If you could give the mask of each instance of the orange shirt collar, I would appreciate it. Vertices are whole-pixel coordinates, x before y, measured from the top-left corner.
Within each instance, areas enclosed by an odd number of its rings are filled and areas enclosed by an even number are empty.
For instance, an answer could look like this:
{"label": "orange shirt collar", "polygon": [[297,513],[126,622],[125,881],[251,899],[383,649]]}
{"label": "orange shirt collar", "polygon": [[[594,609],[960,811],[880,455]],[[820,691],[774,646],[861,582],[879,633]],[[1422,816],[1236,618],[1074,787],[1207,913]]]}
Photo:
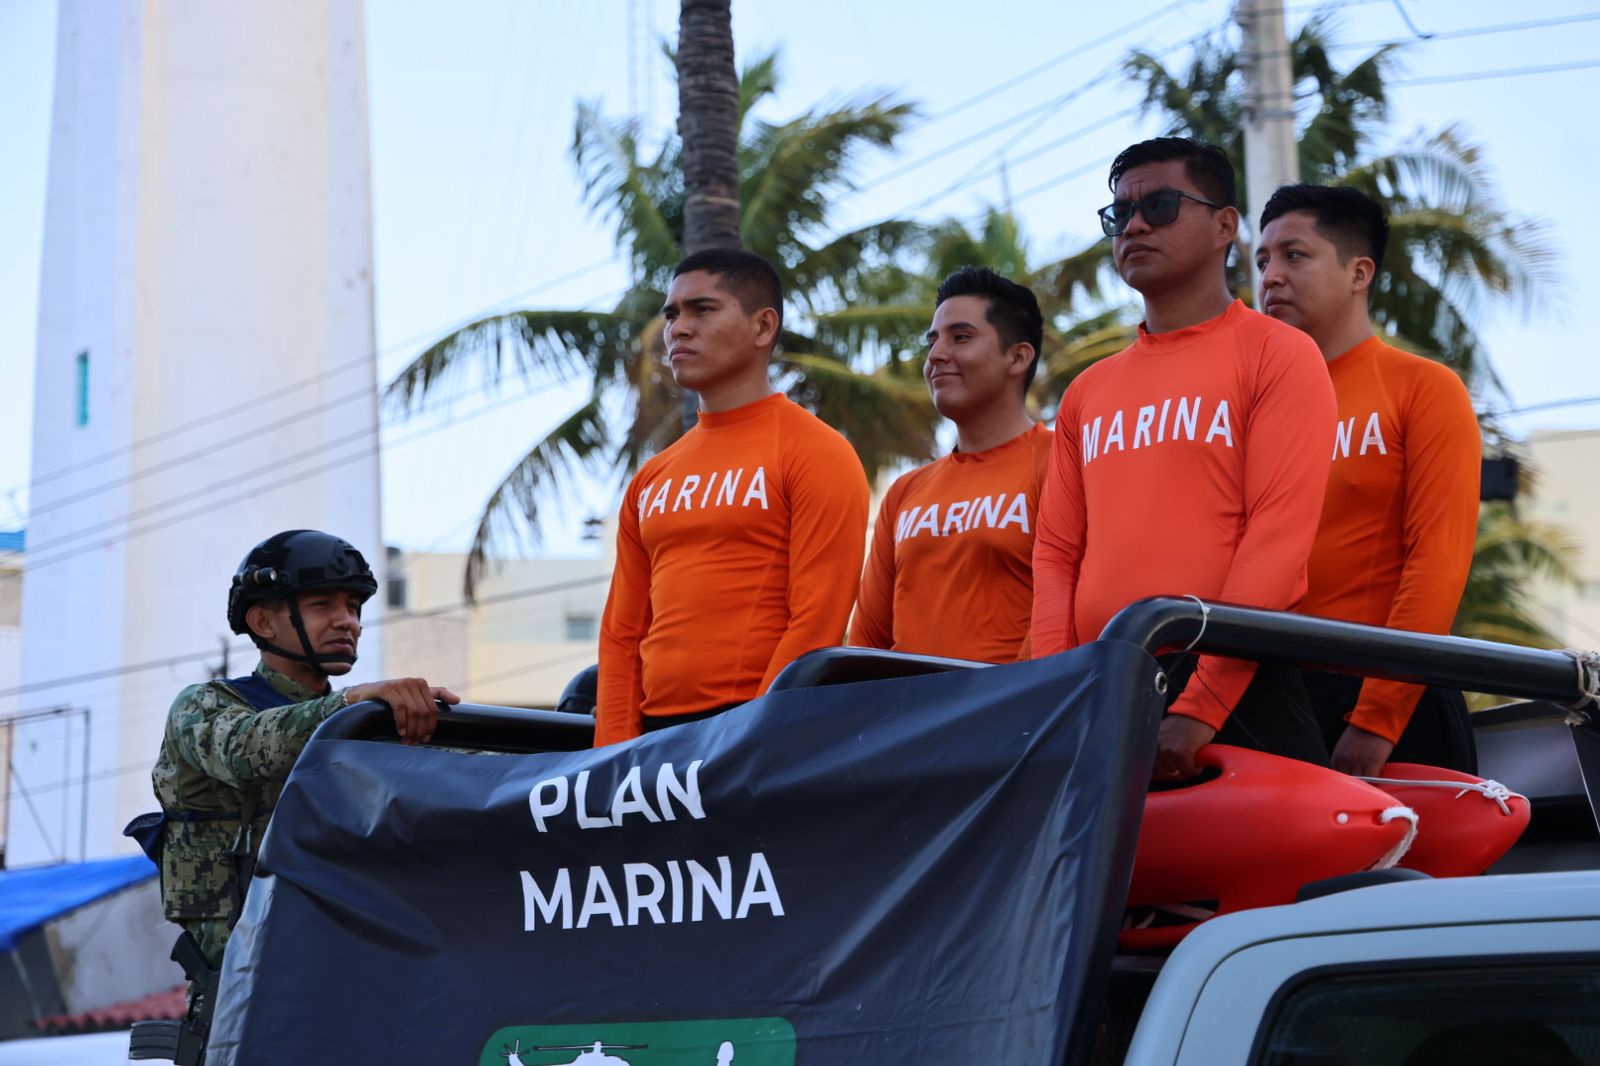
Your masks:
{"label": "orange shirt collar", "polygon": [[721,429],[741,424],[775,410],[788,402],[787,398],[781,393],[774,392],[759,400],[733,409],[717,412],[710,412],[702,410],[698,412],[698,427],[709,430]]}
{"label": "orange shirt collar", "polygon": [[1047,431],[1042,424],[1036,422],[1033,426],[1009,440],[984,451],[969,453],[960,453],[958,445],[946,457],[951,461],[957,463],[982,463],[1001,456],[1011,449],[1024,446],[1038,433]]}
{"label": "orange shirt collar", "polygon": [[1220,314],[1211,319],[1185,328],[1158,334],[1149,334],[1143,321],[1138,325],[1138,337],[1131,349],[1134,353],[1149,355],[1170,354],[1187,348],[1202,341],[1219,330],[1233,325],[1247,311],[1242,302],[1236,299]]}
{"label": "orange shirt collar", "polygon": [[1379,336],[1372,335],[1346,351],[1328,361],[1330,374],[1336,377],[1370,361],[1387,345]]}

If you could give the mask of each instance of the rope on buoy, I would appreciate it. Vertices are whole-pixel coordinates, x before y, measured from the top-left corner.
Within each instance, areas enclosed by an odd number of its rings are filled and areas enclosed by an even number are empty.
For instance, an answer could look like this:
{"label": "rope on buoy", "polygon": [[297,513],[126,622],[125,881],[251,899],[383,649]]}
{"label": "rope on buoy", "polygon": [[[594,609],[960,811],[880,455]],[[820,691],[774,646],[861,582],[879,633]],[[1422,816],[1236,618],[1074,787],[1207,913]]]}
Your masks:
{"label": "rope on buoy", "polygon": [[1503,815],[1510,816],[1511,812],[1507,802],[1514,797],[1526,801],[1526,797],[1514,792],[1499,782],[1491,780],[1471,781],[1391,779],[1379,777],[1359,777],[1362,781],[1380,788],[1387,786],[1415,786],[1455,790],[1457,800],[1470,792],[1482,795],[1499,806]]}
{"label": "rope on buoy", "polygon": [[1395,866],[1406,854],[1416,838],[1419,818],[1414,810],[1401,804],[1386,809],[1379,814],[1378,820],[1380,825],[1399,819],[1407,822],[1406,832],[1402,840],[1368,869],[1383,870]]}

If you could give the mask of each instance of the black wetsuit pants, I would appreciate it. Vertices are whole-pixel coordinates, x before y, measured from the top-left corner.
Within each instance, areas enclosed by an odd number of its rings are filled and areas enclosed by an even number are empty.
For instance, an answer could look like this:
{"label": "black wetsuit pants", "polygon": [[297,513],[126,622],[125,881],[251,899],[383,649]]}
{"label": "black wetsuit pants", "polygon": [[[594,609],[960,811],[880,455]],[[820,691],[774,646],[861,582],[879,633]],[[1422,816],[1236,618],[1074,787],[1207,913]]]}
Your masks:
{"label": "black wetsuit pants", "polygon": [[[1329,765],[1329,751],[1299,668],[1262,663],[1215,738],[1215,742],[1242,747],[1325,766]],[[1169,708],[1189,683],[1203,683],[1192,680],[1196,658],[1192,653],[1159,657],[1170,681],[1167,696]]]}

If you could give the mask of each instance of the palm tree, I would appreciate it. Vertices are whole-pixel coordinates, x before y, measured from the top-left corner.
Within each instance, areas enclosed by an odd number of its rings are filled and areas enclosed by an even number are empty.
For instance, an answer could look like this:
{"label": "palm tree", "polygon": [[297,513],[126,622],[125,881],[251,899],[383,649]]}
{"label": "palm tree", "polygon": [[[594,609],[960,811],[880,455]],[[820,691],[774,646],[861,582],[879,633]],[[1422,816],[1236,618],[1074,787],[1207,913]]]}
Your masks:
{"label": "palm tree", "polygon": [[[1333,27],[1329,13],[1321,13],[1304,25],[1291,44],[1292,73],[1297,89],[1299,166],[1305,181],[1350,183],[1378,199],[1390,211],[1391,246],[1375,288],[1372,313],[1376,324],[1406,347],[1449,364],[1479,393],[1501,389],[1478,332],[1481,308],[1488,299],[1506,299],[1527,309],[1543,297],[1554,277],[1555,256],[1540,225],[1513,215],[1499,204],[1479,151],[1451,127],[1393,154],[1374,155],[1371,148],[1389,118],[1385,82],[1398,62],[1398,49],[1385,46],[1342,73],[1329,60]],[[1125,71],[1143,87],[1145,111],[1166,115],[1169,133],[1190,135],[1221,145],[1243,175],[1243,80],[1236,53],[1220,36],[1201,42],[1182,72],[1170,72],[1154,55],[1137,50],[1125,61]],[[1250,250],[1242,236],[1233,287],[1247,301],[1251,296],[1245,268]]]}
{"label": "palm tree", "polygon": [[1558,642],[1546,627],[1526,588],[1538,579],[1568,585],[1578,580],[1572,563],[1577,548],[1569,535],[1558,527],[1520,518],[1506,503],[1489,503],[1482,506],[1469,579],[1451,631],[1457,635],[1533,647],[1550,647]]}
{"label": "palm tree", "polygon": [[[437,341],[402,370],[386,391],[391,406],[409,412],[444,381],[475,372],[496,381],[510,374],[542,379],[587,379],[588,396],[515,464],[486,502],[472,541],[464,583],[469,599],[494,546],[537,539],[544,506],[575,487],[579,477],[624,477],[683,432],[681,394],[665,365],[660,307],[682,249],[689,207],[683,146],[676,136],[650,147],[636,122],[607,118],[591,103],[579,106],[572,152],[591,211],[612,223],[633,275],[628,289],[611,310],[524,310],[485,317]],[[886,94],[868,94],[782,122],[756,120],[751,110],[779,85],[775,53],[749,64],[739,76],[737,113],[739,245],[776,263],[788,294],[785,330],[775,364],[779,386],[850,438],[870,474],[904,458],[922,458],[931,450],[934,415],[918,374],[830,342],[807,328],[821,317],[867,300],[927,238],[922,226],[891,220],[835,236],[828,226],[829,204],[848,188],[862,154],[891,148],[914,109]]]}
{"label": "palm tree", "polygon": [[685,196],[682,250],[685,255],[715,247],[738,247],[740,213],[737,151],[739,128],[739,84],[735,66],[730,0],[682,0],[680,11],[680,34],[676,60],[680,102],[678,128],[681,141]]}

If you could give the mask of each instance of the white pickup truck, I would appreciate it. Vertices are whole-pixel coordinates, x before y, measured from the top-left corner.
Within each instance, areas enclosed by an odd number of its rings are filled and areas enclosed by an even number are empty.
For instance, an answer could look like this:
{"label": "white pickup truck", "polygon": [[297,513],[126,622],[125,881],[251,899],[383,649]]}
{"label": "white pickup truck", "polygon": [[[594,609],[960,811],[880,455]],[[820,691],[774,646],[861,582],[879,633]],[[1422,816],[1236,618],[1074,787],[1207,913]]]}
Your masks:
{"label": "white pickup truck", "polygon": [[[1510,693],[1533,700],[1477,715],[1480,773],[1528,797],[1533,818],[1523,839],[1488,876],[1435,880],[1401,871],[1356,874],[1306,886],[1298,903],[1226,914],[1200,926],[1168,956],[1114,956],[1104,930],[1115,929],[1138,828],[1142,787],[1130,786],[1131,804],[1109,804],[1105,832],[1117,834],[1121,866],[1107,872],[1100,934],[1074,938],[1097,945],[1082,954],[1083,976],[1063,1063],[1124,1063],[1128,1066],[1600,1066],[1600,828],[1593,801],[1600,798],[1600,728],[1560,706],[1594,694],[1595,674],[1561,655],[1177,600],[1150,600],[1129,607],[1101,636],[1149,651],[1190,648],[1254,659],[1298,662],[1401,680]],[[459,708],[446,718],[462,746],[492,748],[498,730],[533,736],[533,746],[498,750],[565,751],[588,747],[588,720],[572,715]],[[875,652],[798,660],[774,686],[774,690],[905,677],[973,666]],[[1115,780],[1148,773],[1161,706],[1148,700],[1154,711],[1125,727],[1139,734]],[[361,705],[324,725],[325,733],[364,738],[363,730],[393,722],[383,707]],[[240,993],[239,1015],[289,1009]],[[269,896],[252,935],[265,944],[273,913]],[[7,1058],[0,1049],[0,1063],[102,1060]],[[425,1061],[398,1045],[401,1051],[381,1061]],[[837,1061],[802,1053],[795,1061]],[[624,1061],[593,1050],[597,1062]],[[924,1052],[918,1061],[952,1062]]]}
{"label": "white pickup truck", "polygon": [[1600,1064],[1600,838],[1589,796],[1600,780],[1583,773],[1600,742],[1592,726],[1567,724],[1561,707],[1525,703],[1478,715],[1480,772],[1530,796],[1535,817],[1523,842],[1486,877],[1323,885],[1330,893],[1289,905],[1225,915],[1200,926],[1167,959],[1120,957],[1113,963],[1107,1018],[1096,1053],[1098,1061],[1143,1066],[1565,1066]]}

